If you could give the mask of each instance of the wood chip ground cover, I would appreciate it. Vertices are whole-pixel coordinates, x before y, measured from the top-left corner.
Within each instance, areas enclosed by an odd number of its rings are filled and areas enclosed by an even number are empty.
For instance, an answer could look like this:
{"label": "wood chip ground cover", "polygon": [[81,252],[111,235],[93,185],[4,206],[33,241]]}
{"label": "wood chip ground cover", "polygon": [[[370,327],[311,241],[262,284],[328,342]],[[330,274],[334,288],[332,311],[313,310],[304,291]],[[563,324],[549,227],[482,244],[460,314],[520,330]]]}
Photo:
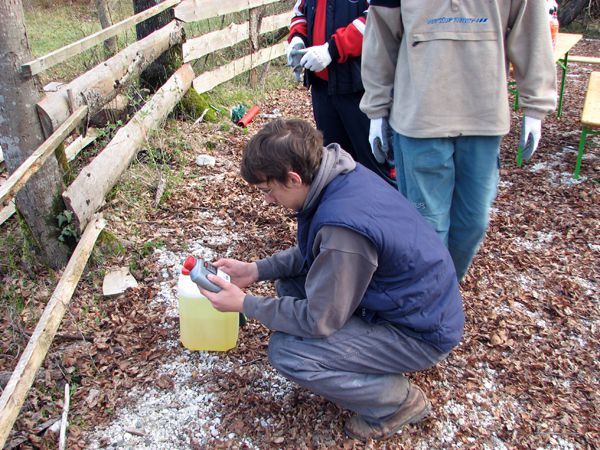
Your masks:
{"label": "wood chip ground cover", "polygon": [[[467,318],[464,340],[444,363],[410,378],[425,390],[433,404],[433,413],[418,425],[410,426],[388,442],[363,444],[343,437],[342,426],[349,413],[283,379],[271,368],[266,357],[269,331],[253,320],[240,330],[239,347],[227,353],[189,352],[178,343],[178,323],[175,286],[184,256],[190,253],[208,258],[228,256],[249,260],[262,257],[294,243],[295,222],[283,208],[265,206],[258,192],[248,187],[237,173],[244,143],[269,119],[256,117],[246,134],[236,127],[226,131],[217,125],[169,122],[164,135],[176,137],[188,163],[181,167],[184,183],[155,210],[152,188],[140,205],[127,205],[119,196],[109,203],[105,212],[111,233],[127,244],[125,253],[107,260],[106,265],[123,266],[144,243],[160,241],[164,244],[143,258],[135,276],[140,286],[114,298],[100,298],[101,278],[91,273],[81,282],[38,379],[11,434],[9,447],[25,448],[54,447],[56,440],[48,430],[61,413],[61,389],[66,380],[73,384],[68,448],[291,448],[491,448],[596,448],[600,439],[599,403],[600,345],[600,236],[600,153],[589,145],[584,158],[581,180],[572,180],[579,136],[579,117],[591,65],[571,64],[562,119],[546,119],[541,147],[531,161],[518,169],[514,163],[520,115],[513,113],[512,132],[502,142],[500,189],[484,244],[461,287]],[[3,314],[1,372],[11,372],[53,284],[46,273],[33,273],[20,280],[3,278],[3,285],[31,300],[21,314]],[[284,117],[311,117],[310,97],[303,88],[269,93],[260,103],[263,112],[279,109]],[[577,45],[573,54],[598,55],[600,41],[586,40]],[[193,162],[200,153],[212,153],[217,165],[199,167]],[[252,289],[255,294],[273,293],[272,284],[262,283]]]}

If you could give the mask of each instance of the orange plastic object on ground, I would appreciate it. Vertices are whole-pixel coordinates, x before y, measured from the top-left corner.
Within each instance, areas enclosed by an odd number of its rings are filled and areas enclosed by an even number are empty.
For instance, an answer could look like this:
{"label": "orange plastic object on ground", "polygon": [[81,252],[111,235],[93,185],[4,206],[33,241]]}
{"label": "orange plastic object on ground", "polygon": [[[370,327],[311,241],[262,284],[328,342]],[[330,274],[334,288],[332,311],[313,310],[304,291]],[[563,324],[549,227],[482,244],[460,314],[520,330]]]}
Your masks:
{"label": "orange plastic object on ground", "polygon": [[251,120],[258,114],[260,110],[258,106],[253,106],[237,123],[238,126],[241,126],[246,127]]}

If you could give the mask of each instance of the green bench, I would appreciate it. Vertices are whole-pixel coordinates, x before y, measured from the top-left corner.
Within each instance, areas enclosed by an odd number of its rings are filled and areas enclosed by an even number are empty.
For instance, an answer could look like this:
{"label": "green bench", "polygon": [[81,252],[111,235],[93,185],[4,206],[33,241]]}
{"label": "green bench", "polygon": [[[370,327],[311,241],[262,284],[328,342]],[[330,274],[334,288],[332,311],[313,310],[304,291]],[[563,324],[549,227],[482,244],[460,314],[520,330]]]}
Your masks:
{"label": "green bench", "polygon": [[582,128],[579,144],[578,153],[575,170],[573,176],[574,179],[578,179],[585,147],[588,135],[600,135],[600,72],[591,72],[586,94],[581,118]]}

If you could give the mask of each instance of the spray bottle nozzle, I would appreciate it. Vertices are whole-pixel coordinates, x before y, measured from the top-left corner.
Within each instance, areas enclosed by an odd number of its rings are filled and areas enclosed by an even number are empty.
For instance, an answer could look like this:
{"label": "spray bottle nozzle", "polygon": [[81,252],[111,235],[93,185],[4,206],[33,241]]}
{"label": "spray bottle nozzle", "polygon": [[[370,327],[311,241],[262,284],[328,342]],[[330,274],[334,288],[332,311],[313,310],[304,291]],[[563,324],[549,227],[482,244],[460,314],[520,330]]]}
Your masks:
{"label": "spray bottle nozzle", "polygon": [[189,275],[191,270],[193,269],[196,264],[196,259],[192,256],[188,256],[185,261],[183,265],[182,273],[185,275]]}

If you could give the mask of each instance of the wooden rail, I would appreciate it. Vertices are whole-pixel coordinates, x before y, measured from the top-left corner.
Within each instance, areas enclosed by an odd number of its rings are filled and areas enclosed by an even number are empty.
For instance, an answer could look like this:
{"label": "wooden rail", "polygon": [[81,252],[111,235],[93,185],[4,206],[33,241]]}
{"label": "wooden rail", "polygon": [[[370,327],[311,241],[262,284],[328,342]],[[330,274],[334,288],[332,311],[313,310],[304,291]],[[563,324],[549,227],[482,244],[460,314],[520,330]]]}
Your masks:
{"label": "wooden rail", "polygon": [[134,116],[126,125],[119,129],[103,151],[92,160],[79,174],[63,194],[63,198],[68,208],[74,213],[73,222],[80,231],[84,229],[95,212],[104,202],[104,198],[117,182],[120,176],[128,167],[131,161],[146,140],[151,131],[157,129],[191,86],[195,74],[190,64],[184,64]]}
{"label": "wooden rail", "polygon": [[153,7],[143,11],[120,22],[95,33],[78,41],[56,50],[21,66],[21,71],[24,76],[31,76],[40,73],[55,65],[68,59],[112,37],[149,18],[154,16],[175,5],[179,4],[181,0],[165,0],[165,1]]}
{"label": "wooden rail", "polygon": [[14,171],[0,188],[0,206],[4,206],[7,201],[19,191],[19,190],[29,179],[43,164],[54,151],[64,140],[81,122],[86,116],[88,108],[85,105],[77,110],[35,151]]}
{"label": "wooden rail", "polygon": [[0,398],[0,448],[4,446],[5,442],[22,406],[27,394],[46,355],[62,319],[98,237],[100,233],[105,226],[105,222],[102,216],[97,216],[89,224],[68,263],[55,290],[44,311]]}
{"label": "wooden rail", "polygon": [[278,2],[279,0],[183,0],[174,10],[175,18],[184,22],[193,22],[224,15]]}
{"label": "wooden rail", "polygon": [[231,79],[244,72],[285,54],[286,43],[280,43],[273,46],[260,50],[255,53],[233,61],[212,71],[201,74],[193,81],[193,87],[199,93],[207,92],[216,86]]}
{"label": "wooden rail", "polygon": [[87,105],[92,116],[115,97],[121,89],[133,80],[164,52],[183,40],[182,25],[175,20],[122,50],[118,53],[63,86],[56,92],[50,92],[37,103],[37,109],[45,134],[50,134],[62,124],[69,115],[72,108]]}
{"label": "wooden rail", "polygon": [[570,55],[569,58],[569,62],[583,63],[588,64],[600,64],[600,57],[579,56],[577,55]]}
{"label": "wooden rail", "polygon": [[[188,40],[182,45],[184,62],[192,61],[212,52],[231,46],[248,39],[250,36],[250,31],[249,22],[238,24],[230,24],[227,28],[205,34],[199,37]],[[288,26],[290,21],[290,12],[286,12],[278,15],[264,17],[261,23],[259,33],[264,34]]]}
{"label": "wooden rail", "polygon": [[[105,223],[101,216],[95,213],[152,130],[161,123],[192,84],[198,92],[206,92],[215,86],[284,54],[286,44],[282,42],[243,57],[196,77],[190,64],[184,64],[127,124],[119,130],[107,146],[79,175],[63,194],[64,201],[74,213],[74,221],[83,235],[36,327],[34,332],[0,398],[0,445],[4,445],[39,368],[47,353],[95,243]],[[102,100],[95,104],[89,94],[89,84],[71,82],[63,92],[38,103],[38,111],[46,111],[53,133],[9,178],[0,188],[0,206],[9,203],[4,209],[0,209],[0,216],[10,216],[14,211],[14,204],[10,199],[84,118],[112,95],[115,83],[114,76],[116,72],[96,70],[93,77]],[[253,8],[278,1],[277,0],[167,0],[154,7],[102,31],[26,64],[21,68],[24,73],[34,75],[118,33],[122,30],[177,4],[176,15],[179,20],[194,21]],[[266,33],[287,26],[290,12],[263,18],[259,31],[256,26],[257,19],[189,41],[187,61],[235,44],[249,37],[253,42],[252,50],[257,48],[257,33]],[[137,58],[129,62],[118,84],[122,84],[136,74],[143,64],[136,59],[149,59],[147,54],[136,51]],[[93,136],[77,139],[67,151],[69,158],[73,157]],[[228,40],[225,35],[234,29],[240,32],[244,39]],[[177,30],[173,30],[168,41],[169,47],[177,43]],[[128,59],[121,54],[114,59],[115,65]],[[164,33],[174,27],[173,22],[160,30]],[[139,41],[130,47],[149,45]],[[86,80],[85,74],[76,80]],[[149,46],[157,49],[159,45]]]}

